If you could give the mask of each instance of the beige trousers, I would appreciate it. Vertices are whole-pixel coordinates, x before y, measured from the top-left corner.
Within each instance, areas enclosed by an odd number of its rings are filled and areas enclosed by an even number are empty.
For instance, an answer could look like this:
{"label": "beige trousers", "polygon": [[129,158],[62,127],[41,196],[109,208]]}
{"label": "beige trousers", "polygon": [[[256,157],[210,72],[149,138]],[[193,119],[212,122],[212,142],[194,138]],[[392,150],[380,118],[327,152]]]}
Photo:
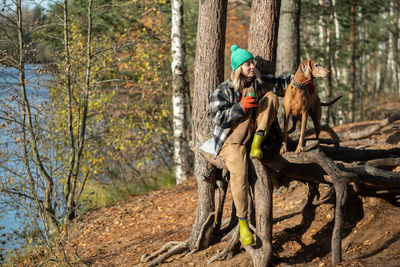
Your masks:
{"label": "beige trousers", "polygon": [[240,144],[224,144],[221,149],[219,154],[224,161],[230,173],[230,183],[232,195],[234,203],[236,210],[236,215],[239,217],[247,217],[248,201],[248,183],[247,179],[248,169],[248,158],[247,151],[245,146]]}
{"label": "beige trousers", "polygon": [[266,136],[271,125],[276,119],[276,116],[278,112],[279,106],[279,99],[277,95],[271,91],[267,93],[266,93],[260,101],[259,101],[257,109],[257,120],[256,118],[257,126],[256,131],[257,131],[261,130],[265,132],[265,136]]}
{"label": "beige trousers", "polygon": [[[219,154],[224,161],[230,173],[231,189],[233,199],[236,210],[236,215],[239,217],[246,217],[248,210],[248,182],[247,178],[248,174],[248,158],[246,146],[242,144],[229,144],[225,143],[222,147]],[[257,131],[261,130],[265,131],[265,136],[266,136],[271,125],[275,121],[279,106],[279,97],[272,92],[268,92],[258,103],[257,112],[257,117],[256,121],[257,125]]]}

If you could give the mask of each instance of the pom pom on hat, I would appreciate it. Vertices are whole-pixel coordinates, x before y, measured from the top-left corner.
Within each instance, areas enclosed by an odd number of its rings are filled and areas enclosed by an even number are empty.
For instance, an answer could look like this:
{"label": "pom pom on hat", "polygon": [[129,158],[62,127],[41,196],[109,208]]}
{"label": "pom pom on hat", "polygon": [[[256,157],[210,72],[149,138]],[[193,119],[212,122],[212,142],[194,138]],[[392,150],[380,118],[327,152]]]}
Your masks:
{"label": "pom pom on hat", "polygon": [[244,49],[239,48],[237,45],[232,45],[231,48],[232,53],[231,58],[231,64],[232,70],[235,70],[241,65],[248,60],[253,59],[254,59],[253,55],[248,51]]}

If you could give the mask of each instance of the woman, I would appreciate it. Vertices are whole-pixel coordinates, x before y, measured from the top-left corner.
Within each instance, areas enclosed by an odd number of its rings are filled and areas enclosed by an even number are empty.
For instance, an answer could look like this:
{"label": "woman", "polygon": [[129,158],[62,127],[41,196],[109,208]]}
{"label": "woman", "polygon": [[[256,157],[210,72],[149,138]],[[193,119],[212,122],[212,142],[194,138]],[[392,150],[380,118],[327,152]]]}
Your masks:
{"label": "woman", "polygon": [[[255,64],[253,55],[246,50],[239,48],[236,44],[231,47],[232,54],[231,57],[231,65],[232,69],[231,78],[219,85],[217,89],[212,94],[210,102],[210,115],[213,122],[213,134],[215,145],[216,156],[219,155],[224,161],[230,173],[231,188],[234,203],[239,220],[241,241],[243,245],[249,245],[253,243],[253,236],[249,228],[247,216],[248,204],[248,183],[247,179],[248,167],[247,145],[252,141],[250,152],[250,156],[260,159],[264,156],[260,146],[271,125],[275,121],[279,106],[278,96],[271,91],[265,93],[255,88]],[[278,82],[283,83],[285,87],[290,83],[290,77],[285,78],[272,78],[270,82]]]}

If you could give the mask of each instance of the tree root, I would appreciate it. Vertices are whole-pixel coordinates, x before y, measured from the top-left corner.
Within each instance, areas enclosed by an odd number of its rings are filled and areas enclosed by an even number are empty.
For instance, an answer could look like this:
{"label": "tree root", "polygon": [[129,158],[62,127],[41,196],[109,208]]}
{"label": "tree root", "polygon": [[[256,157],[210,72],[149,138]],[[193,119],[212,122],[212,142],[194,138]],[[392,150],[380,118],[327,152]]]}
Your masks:
{"label": "tree root", "polygon": [[221,258],[224,259],[228,254],[230,252],[235,250],[236,246],[240,243],[239,238],[239,229],[238,225],[237,225],[232,232],[231,238],[230,239],[227,245],[222,251],[217,254],[213,256],[208,260],[207,264],[210,264],[216,261]]}
{"label": "tree root", "polygon": [[194,249],[187,254],[190,255],[198,251],[200,246],[200,243],[202,239],[207,226],[208,226],[209,223],[213,221],[212,220],[213,216],[215,216],[216,212],[215,210],[214,212],[210,213],[203,225],[200,231],[200,233],[198,239],[197,238],[195,249]]}
{"label": "tree root", "polygon": [[[150,263],[146,265],[146,267],[150,267],[155,266],[162,263],[164,260],[174,255],[181,253],[189,248],[187,242],[179,242],[171,241],[166,244],[159,250],[149,255],[150,254],[145,254],[141,257],[141,261],[143,262],[147,262],[151,261]],[[157,257],[162,254],[164,254],[158,258]],[[157,258],[154,260],[152,259]]]}
{"label": "tree root", "polygon": [[[345,208],[348,196],[348,183],[355,187],[355,192],[391,197],[396,201],[393,194],[400,195],[400,173],[381,170],[373,166],[395,166],[399,164],[400,148],[385,150],[362,150],[337,146],[322,146],[316,147],[317,143],[309,139],[304,151],[299,155],[289,152],[283,155],[275,154],[269,154],[261,161],[254,159],[249,160],[249,184],[251,189],[249,207],[249,216],[256,227],[250,225],[256,236],[256,246],[244,246],[245,250],[249,253],[253,261],[254,266],[266,266],[270,264],[272,253],[272,202],[273,184],[277,187],[286,181],[297,180],[308,183],[309,187],[308,198],[302,210],[302,222],[298,226],[284,231],[304,230],[310,222],[316,206],[336,197],[334,228],[331,241],[331,264],[335,265],[342,260],[342,232]],[[196,223],[196,229],[186,242],[170,242],[158,251],[150,255],[143,255],[142,261],[147,262],[151,261],[148,266],[153,266],[160,263],[169,257],[187,250],[187,254],[192,254],[210,245],[211,240],[217,235],[223,241],[227,241],[225,248],[210,258],[206,264],[231,257],[237,253],[241,246],[237,221],[233,207],[231,217],[222,222],[222,211],[226,196],[227,180],[226,170],[217,172],[213,181],[207,181],[207,190],[199,190],[199,194],[207,204],[208,211],[202,213],[200,222]],[[226,169],[226,164],[219,158],[198,149],[195,151],[200,153],[212,168]],[[316,185],[321,183],[331,185],[330,193],[322,200],[313,205],[313,200],[319,192]],[[399,118],[397,114],[380,123],[379,127]],[[362,165],[353,165],[356,160]],[[338,163],[337,159],[345,163]],[[345,164],[352,161],[352,165]],[[209,197],[204,199],[205,194]],[[332,137],[334,132],[330,131]],[[214,182],[214,187],[210,186]],[[223,176],[218,179],[219,175]]]}
{"label": "tree root", "polygon": [[333,198],[334,195],[335,197],[335,191],[334,186],[331,186],[328,193],[324,196],[324,198],[319,200],[316,204],[318,206],[324,204],[329,201]]}

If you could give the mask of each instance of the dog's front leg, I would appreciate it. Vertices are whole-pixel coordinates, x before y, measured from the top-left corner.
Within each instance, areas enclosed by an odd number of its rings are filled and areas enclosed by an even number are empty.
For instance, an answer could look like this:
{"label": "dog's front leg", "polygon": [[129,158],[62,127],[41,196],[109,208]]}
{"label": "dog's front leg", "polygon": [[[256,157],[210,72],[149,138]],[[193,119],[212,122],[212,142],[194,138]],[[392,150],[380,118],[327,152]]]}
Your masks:
{"label": "dog's front leg", "polygon": [[295,152],[295,154],[299,154],[303,152],[303,142],[304,134],[307,122],[307,112],[303,112],[302,115],[301,131],[299,140],[297,148]]}
{"label": "dog's front leg", "polygon": [[287,152],[287,143],[288,127],[290,112],[285,109],[284,127],[283,136],[282,146],[280,150],[280,154],[283,154]]}

